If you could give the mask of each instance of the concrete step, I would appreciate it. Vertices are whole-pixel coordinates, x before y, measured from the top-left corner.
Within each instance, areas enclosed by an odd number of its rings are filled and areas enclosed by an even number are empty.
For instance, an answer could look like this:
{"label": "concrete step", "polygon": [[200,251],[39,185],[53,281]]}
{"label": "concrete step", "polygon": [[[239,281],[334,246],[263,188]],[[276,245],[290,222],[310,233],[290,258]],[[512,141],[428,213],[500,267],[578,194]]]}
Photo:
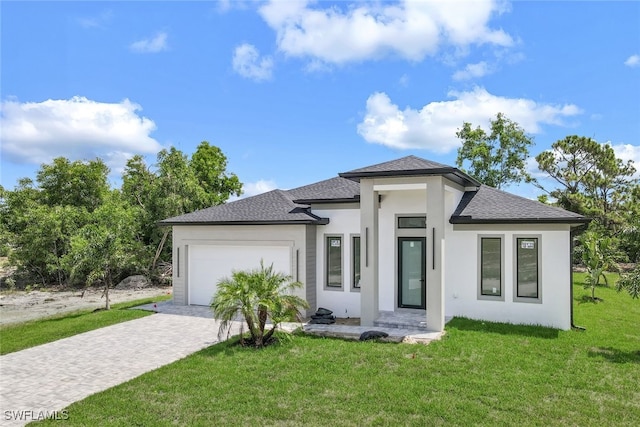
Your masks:
{"label": "concrete step", "polygon": [[381,312],[379,318],[374,321],[374,325],[380,327],[391,328],[408,329],[427,330],[426,318],[426,314],[395,312]]}

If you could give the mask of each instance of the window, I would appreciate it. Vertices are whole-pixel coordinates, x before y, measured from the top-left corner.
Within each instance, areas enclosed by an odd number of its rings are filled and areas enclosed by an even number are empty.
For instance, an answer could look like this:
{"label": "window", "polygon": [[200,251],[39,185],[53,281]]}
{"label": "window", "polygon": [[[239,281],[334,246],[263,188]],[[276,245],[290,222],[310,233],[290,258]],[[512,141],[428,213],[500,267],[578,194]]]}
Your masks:
{"label": "window", "polygon": [[478,252],[479,256],[478,263],[478,298],[488,300],[497,300],[504,301],[504,290],[503,235],[490,235],[488,236],[479,236],[478,245]]}
{"label": "window", "polygon": [[515,287],[515,299],[521,301],[540,301],[539,277],[540,275],[539,250],[539,237],[516,237],[515,242],[516,246]]}
{"label": "window", "polygon": [[355,289],[360,289],[360,279],[361,275],[360,262],[360,236],[352,236],[352,287]]}
{"label": "window", "polygon": [[342,288],[342,236],[326,236],[326,286],[333,288]]}
{"label": "window", "polygon": [[502,296],[502,271],[501,238],[497,237],[481,237],[481,295],[488,296]]}
{"label": "window", "polygon": [[426,229],[426,216],[418,216],[416,217],[398,217],[398,229]]}

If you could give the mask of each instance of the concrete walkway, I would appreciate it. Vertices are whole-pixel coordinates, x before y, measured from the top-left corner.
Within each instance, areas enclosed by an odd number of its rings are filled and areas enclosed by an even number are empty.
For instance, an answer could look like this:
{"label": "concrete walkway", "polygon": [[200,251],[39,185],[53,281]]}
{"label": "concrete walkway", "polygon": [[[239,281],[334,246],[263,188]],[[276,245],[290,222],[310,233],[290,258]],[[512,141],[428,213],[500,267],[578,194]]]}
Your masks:
{"label": "concrete walkway", "polygon": [[[53,411],[60,411],[72,403],[93,394],[127,381],[144,373],[175,361],[217,342],[218,323],[212,318],[189,315],[165,314],[160,313],[138,319],[95,330],[0,357],[0,425],[23,425]],[[58,413],[58,417],[63,418],[65,413]]]}

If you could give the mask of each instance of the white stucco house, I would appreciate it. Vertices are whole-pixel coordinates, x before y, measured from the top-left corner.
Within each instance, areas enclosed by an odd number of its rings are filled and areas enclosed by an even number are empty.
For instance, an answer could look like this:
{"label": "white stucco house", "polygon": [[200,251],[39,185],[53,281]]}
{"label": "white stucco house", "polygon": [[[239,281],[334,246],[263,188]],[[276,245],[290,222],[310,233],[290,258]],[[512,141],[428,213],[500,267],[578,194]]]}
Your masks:
{"label": "white stucco house", "polygon": [[173,304],[209,305],[219,280],[235,270],[257,268],[261,259],[305,285],[299,294],[310,303],[309,314],[321,306],[330,309],[339,317],[360,317],[362,325],[374,325],[382,313],[397,312],[419,313],[426,321],[427,330],[443,331],[446,317],[458,316],[491,321],[543,325],[568,330],[572,324],[571,269],[571,244],[573,232],[588,223],[589,218],[483,185],[459,169],[413,156],[341,173],[334,178],[290,190],[277,190],[161,221],[173,228]]}

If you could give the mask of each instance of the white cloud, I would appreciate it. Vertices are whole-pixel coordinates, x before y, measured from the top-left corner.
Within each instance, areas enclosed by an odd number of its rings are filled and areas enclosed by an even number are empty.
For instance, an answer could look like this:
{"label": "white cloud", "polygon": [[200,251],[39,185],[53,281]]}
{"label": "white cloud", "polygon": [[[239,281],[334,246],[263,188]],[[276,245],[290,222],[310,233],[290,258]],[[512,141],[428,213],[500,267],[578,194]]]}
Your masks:
{"label": "white cloud", "polygon": [[410,81],[410,77],[406,74],[403,74],[400,78],[398,82],[398,84],[402,87],[408,87]]}
{"label": "white cloud", "polygon": [[216,8],[219,13],[225,13],[229,11],[231,9],[232,5],[230,0],[219,0],[216,2],[217,8]]}
{"label": "white cloud", "polygon": [[525,166],[526,171],[533,177],[540,180],[544,180],[549,178],[549,175],[545,172],[541,171],[538,167],[538,163],[534,156],[531,156],[526,159]]}
{"label": "white cloud", "polygon": [[411,61],[421,61],[425,56],[437,54],[443,47],[451,47],[462,52],[471,45],[488,45],[506,47],[512,46],[514,42],[511,36],[502,30],[490,28],[488,24],[492,17],[505,11],[507,3],[499,0],[467,1],[438,1],[404,0],[392,5],[382,5],[378,2],[350,4],[344,8],[336,7],[311,7],[308,0],[297,2],[272,0],[260,9],[260,13],[269,26],[277,33],[277,43],[279,50],[292,57],[302,57],[330,64],[344,64],[349,62],[376,59],[392,54]]}
{"label": "white cloud", "polygon": [[154,37],[150,38],[144,39],[134,42],[129,46],[131,51],[139,53],[155,53],[163,51],[168,49],[167,40],[168,35],[164,32],[158,32]]}
{"label": "white cloud", "polygon": [[484,60],[480,62],[475,64],[468,64],[463,70],[459,70],[454,73],[452,77],[454,81],[468,80],[482,77],[493,72],[493,68],[487,64]]}
{"label": "white cloud", "polygon": [[636,54],[632,55],[623,63],[627,66],[630,67],[639,67],[640,65],[640,55]]}
{"label": "white cloud", "polygon": [[270,79],[272,75],[273,61],[271,57],[267,56],[261,57],[256,47],[250,44],[245,43],[236,47],[234,51],[232,62],[235,71],[242,76],[257,81],[261,81]]}
{"label": "white cloud", "polygon": [[255,182],[243,183],[243,194],[240,196],[231,196],[228,201],[230,202],[236,200],[253,196],[271,191],[278,188],[274,180],[268,180],[261,179]]}
{"label": "white cloud", "polygon": [[77,19],[78,24],[84,28],[88,29],[91,28],[102,28],[111,21],[114,13],[110,10],[105,10],[99,15],[91,17],[82,17]]}
{"label": "white cloud", "polygon": [[420,110],[408,107],[403,110],[393,104],[387,94],[378,92],[371,95],[367,100],[364,120],[358,126],[358,132],[366,141],[401,149],[419,148],[445,154],[456,148],[460,143],[455,134],[465,121],[473,125],[488,128],[490,119],[495,118],[497,113],[501,112],[524,128],[526,132],[534,134],[541,132],[541,124],[566,126],[565,119],[581,114],[581,110],[573,104],[558,105],[540,104],[528,99],[500,97],[489,93],[483,88],[477,87],[473,90],[466,92],[451,91],[448,95],[455,99],[446,101],[435,101],[423,106]]}
{"label": "white cloud", "polygon": [[640,178],[640,146],[636,146],[629,144],[622,144],[612,145],[610,144],[614,151],[616,155],[616,157],[622,159],[625,163],[630,160],[632,161],[636,171],[634,178]]}
{"label": "white cloud", "polygon": [[214,9],[217,13],[223,14],[228,12],[232,10],[246,10],[253,7],[255,3],[261,2],[263,0],[215,0],[216,6]]}
{"label": "white cloud", "polygon": [[153,121],[138,114],[142,107],[126,99],[119,103],[104,103],[93,101],[83,97],[75,97],[68,100],[49,100],[37,103],[33,102],[21,103],[13,100],[3,101],[0,105],[1,151],[13,162],[34,164],[47,163],[57,156],[64,156],[73,160],[92,159],[100,156],[112,168],[112,172],[118,172],[132,153],[147,154],[156,153],[162,148],[158,142],[148,135],[157,128]]}

